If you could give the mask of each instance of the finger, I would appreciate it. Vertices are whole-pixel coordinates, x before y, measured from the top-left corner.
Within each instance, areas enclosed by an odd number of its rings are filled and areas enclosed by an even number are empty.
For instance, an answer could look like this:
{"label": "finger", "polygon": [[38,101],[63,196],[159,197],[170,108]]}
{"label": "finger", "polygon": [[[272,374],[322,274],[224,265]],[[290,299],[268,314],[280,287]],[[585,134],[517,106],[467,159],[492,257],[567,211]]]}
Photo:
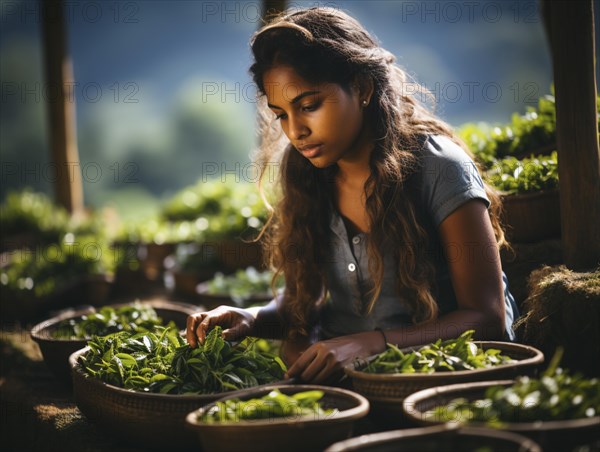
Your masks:
{"label": "finger", "polygon": [[328,376],[327,363],[321,355],[317,354],[311,362],[307,365],[303,371],[300,376],[303,381],[310,382],[317,382],[317,376],[324,372]]}
{"label": "finger", "polygon": [[333,378],[336,372],[335,367],[330,365],[325,365],[316,375],[312,381],[313,383],[322,384],[332,381],[335,381],[335,378]]}
{"label": "finger", "polygon": [[195,332],[196,326],[200,318],[196,315],[191,315],[187,317],[186,330],[186,338],[189,345],[194,349],[197,345],[197,337]]}
{"label": "finger", "polygon": [[316,356],[316,351],[311,347],[303,352],[293,365],[289,368],[287,374],[288,378],[299,376],[303,379],[303,373],[305,369],[312,361]]}
{"label": "finger", "polygon": [[212,324],[215,323],[216,318],[210,315],[206,315],[202,320],[198,326],[197,330],[196,330],[199,343],[204,343],[207,334],[210,329]]}

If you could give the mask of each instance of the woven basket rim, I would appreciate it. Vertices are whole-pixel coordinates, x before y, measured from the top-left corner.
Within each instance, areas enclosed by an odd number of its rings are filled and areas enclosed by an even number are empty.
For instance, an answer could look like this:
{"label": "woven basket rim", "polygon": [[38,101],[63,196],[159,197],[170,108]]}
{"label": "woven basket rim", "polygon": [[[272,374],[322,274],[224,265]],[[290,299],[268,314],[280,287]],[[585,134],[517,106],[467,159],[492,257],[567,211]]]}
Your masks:
{"label": "woven basket rim", "polygon": [[[468,376],[493,374],[501,370],[526,366],[543,364],[544,358],[543,353],[538,349],[528,345],[498,341],[473,341],[475,344],[484,348],[497,348],[508,353],[511,349],[529,353],[532,356],[522,359],[517,359],[517,362],[500,365],[482,369],[438,372],[430,373],[368,373],[356,369],[354,364],[345,365],[344,372],[352,378],[378,382],[411,381],[424,381],[446,380],[449,378],[456,378]],[[425,345],[418,346],[402,348],[404,352],[416,350]],[[363,363],[369,362],[379,355],[372,355],[365,359]]]}
{"label": "woven basket rim", "polygon": [[[115,308],[132,305],[135,301],[122,303],[108,304],[97,308],[92,306],[87,306],[74,310],[67,311],[45,320],[33,326],[30,332],[30,337],[38,344],[42,342],[51,343],[68,343],[72,344],[81,343],[83,347],[89,338],[83,339],[77,339],[55,338],[45,335],[45,334],[63,320],[72,319],[85,315],[97,312],[103,307],[107,306]],[[199,311],[200,307],[187,303],[164,300],[142,300],[141,303],[149,305],[155,309],[170,310],[190,315]]]}
{"label": "woven basket rim", "polygon": [[522,193],[516,193],[501,191],[500,194],[504,202],[508,199],[509,202],[513,200],[519,201],[522,200],[527,200],[541,198],[549,197],[553,197],[560,194],[559,189],[555,188],[556,189],[540,190]]}
{"label": "woven basket rim", "polygon": [[439,435],[450,434],[466,436],[475,436],[512,441],[516,444],[520,444],[523,449],[529,452],[542,452],[541,447],[536,442],[529,438],[520,434],[502,430],[494,429],[487,427],[477,427],[477,428],[462,426],[455,424],[446,423],[434,425],[405,429],[387,431],[369,434],[351,438],[331,445],[325,452],[339,452],[353,450],[367,450],[372,447],[382,445],[395,440],[432,437],[430,435]]}
{"label": "woven basket rim", "polygon": [[102,381],[87,374],[78,363],[78,358],[89,351],[91,347],[87,346],[70,355],[69,362],[72,372],[73,378],[79,378],[86,381],[88,384],[103,388],[108,391],[124,396],[147,400],[180,401],[197,401],[204,403],[214,400],[229,393],[191,394],[165,394],[145,392],[122,388]]}
{"label": "woven basket rim", "polygon": [[239,399],[243,400],[262,396],[275,389],[279,389],[283,392],[299,392],[313,390],[323,391],[325,394],[336,395],[353,400],[357,405],[346,410],[340,411],[325,418],[317,419],[312,415],[303,416],[292,422],[285,417],[281,418],[270,418],[262,420],[252,420],[206,424],[198,422],[197,417],[212,407],[218,402],[222,402],[233,398],[237,398],[235,394],[226,395],[191,412],[186,417],[186,422],[190,428],[198,430],[214,429],[225,430],[235,428],[249,429],[263,427],[269,427],[273,428],[289,426],[308,425],[320,423],[324,426],[342,422],[352,421],[363,417],[368,414],[370,406],[369,401],[363,396],[350,390],[328,386],[304,384],[283,385],[275,384],[255,388],[257,391],[248,391]]}
{"label": "woven basket rim", "polygon": [[[478,389],[482,390],[495,385],[510,386],[515,383],[515,380],[497,380],[491,381],[468,383],[463,383],[440,386],[424,389],[416,392],[406,397],[402,404],[402,409],[405,415],[411,419],[420,423],[425,423],[433,425],[442,423],[443,422],[425,420],[414,414],[418,403],[436,396],[454,394],[457,399],[466,389],[470,392]],[[542,421],[515,423],[510,423],[506,422],[502,423],[502,429],[518,432],[535,431],[541,431],[570,428],[583,428],[597,426],[600,431],[600,415],[589,418],[585,418],[564,420]],[[475,428],[489,427],[487,424],[480,422],[469,422],[467,426]]]}

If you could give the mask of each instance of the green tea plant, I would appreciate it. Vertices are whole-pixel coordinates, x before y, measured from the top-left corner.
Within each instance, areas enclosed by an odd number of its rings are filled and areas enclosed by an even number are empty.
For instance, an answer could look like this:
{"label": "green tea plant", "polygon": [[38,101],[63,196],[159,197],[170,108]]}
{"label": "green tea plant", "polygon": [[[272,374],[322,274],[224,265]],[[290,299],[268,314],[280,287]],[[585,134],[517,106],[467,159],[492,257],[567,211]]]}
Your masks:
{"label": "green tea plant", "polygon": [[167,221],[162,218],[147,218],[140,221],[130,221],[122,224],[117,234],[117,240],[121,242],[128,243],[169,244],[184,242],[191,242],[202,241],[205,237],[205,228],[201,221],[179,221],[175,222]]}
{"label": "green tea plant", "polygon": [[502,354],[500,350],[494,349],[483,349],[472,341],[473,330],[467,330],[456,339],[444,340],[438,339],[435,343],[427,345],[411,352],[404,352],[392,344],[387,344],[387,349],[378,355],[364,367],[359,365],[360,370],[369,373],[429,373],[481,369],[515,362],[509,357]]}
{"label": "green tea plant", "polygon": [[318,419],[323,419],[336,413],[338,409],[323,409],[319,402],[324,395],[323,391],[315,390],[298,392],[290,396],[283,394],[277,388],[261,398],[253,398],[245,401],[235,398],[222,402],[218,402],[196,420],[210,424],[214,423],[235,422],[247,420],[282,418],[291,418],[295,419],[302,416],[311,416]]}
{"label": "green tea plant", "polygon": [[34,234],[39,243],[57,243],[68,229],[69,217],[68,212],[64,209],[55,205],[49,197],[42,193],[36,193],[29,189],[9,192],[0,208],[0,227],[4,236],[10,236],[14,234],[30,233]]}
{"label": "green tea plant", "polygon": [[111,273],[114,269],[114,261],[111,248],[104,243],[96,241],[94,237],[78,236],[68,233],[61,243],[37,248],[32,250],[20,250],[13,252],[10,261],[0,272],[0,284],[4,290],[8,290],[14,297],[44,297],[54,292],[62,287],[87,275]]}
{"label": "green tea plant", "polygon": [[[94,336],[105,336],[116,332],[123,331],[140,332],[152,330],[156,326],[164,325],[162,319],[158,316],[156,312],[150,305],[141,303],[137,301],[128,305],[121,306],[116,308],[111,306],[105,306],[101,308],[96,312],[88,314],[75,318],[62,320],[57,326],[57,328],[53,333],[53,337],[61,339],[83,339],[90,338]],[[174,323],[170,326],[175,327]]]}
{"label": "green tea plant", "polygon": [[510,156],[520,156],[529,154],[546,147],[556,145],[556,118],[555,101],[553,95],[547,95],[539,98],[537,107],[528,107],[524,115],[514,113],[509,124],[499,125],[490,125],[486,123],[468,123],[458,128],[458,134],[487,170],[492,167],[496,159],[501,159]]}
{"label": "green tea plant", "polygon": [[79,363],[88,374],[109,384],[133,390],[166,394],[202,394],[215,393],[251,387],[280,380],[287,369],[279,357],[259,350],[256,346],[256,339],[248,338],[236,344],[223,340],[221,327],[215,327],[208,335],[204,343],[195,348],[191,348],[174,328],[155,327],[153,331],[140,333],[122,332],[103,337],[97,337],[88,342],[90,351],[79,359]]}
{"label": "green tea plant", "polygon": [[250,183],[227,184],[218,180],[200,181],[193,186],[185,188],[168,201],[162,210],[162,217],[169,222],[188,221],[201,230],[205,239],[235,238],[243,234],[249,234],[262,228],[266,219],[266,210],[256,187]]}
{"label": "green tea plant", "polygon": [[54,203],[49,196],[43,193],[35,192],[27,188],[20,191],[10,191],[0,207],[0,228],[4,237],[22,234],[31,234],[36,246],[41,246],[59,243],[69,234],[77,236],[94,237],[95,240],[109,240],[109,234],[103,220],[98,212],[88,211],[84,216],[71,217],[63,207]]}
{"label": "green tea plant", "polygon": [[520,194],[540,191],[558,189],[558,169],[557,152],[555,151],[549,156],[542,156],[527,158],[519,160],[513,157],[508,157],[497,161],[494,165],[486,174],[486,179],[494,186],[498,189],[508,193],[516,193]]}
{"label": "green tea plant", "polygon": [[518,377],[512,386],[492,386],[486,390],[484,398],[472,401],[462,398],[454,399],[446,405],[437,407],[425,414],[426,418],[438,421],[483,422],[493,426],[500,426],[504,423],[510,423],[590,418],[600,416],[600,380],[596,378],[588,379],[578,374],[570,375],[569,372],[558,367],[561,354],[560,352],[553,357],[550,365],[541,378],[535,379],[524,376]]}

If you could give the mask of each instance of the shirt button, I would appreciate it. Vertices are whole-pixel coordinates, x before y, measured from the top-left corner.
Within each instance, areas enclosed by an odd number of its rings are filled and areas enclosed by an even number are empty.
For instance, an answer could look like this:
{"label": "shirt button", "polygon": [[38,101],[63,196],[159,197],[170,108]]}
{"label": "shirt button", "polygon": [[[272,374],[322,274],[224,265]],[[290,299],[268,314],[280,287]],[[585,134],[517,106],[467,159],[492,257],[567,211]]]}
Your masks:
{"label": "shirt button", "polygon": [[348,266],[348,270],[351,272],[354,272],[356,268],[355,264],[354,263],[350,263]]}
{"label": "shirt button", "polygon": [[354,236],[352,240],[353,244],[357,244],[360,243],[360,237],[358,236]]}

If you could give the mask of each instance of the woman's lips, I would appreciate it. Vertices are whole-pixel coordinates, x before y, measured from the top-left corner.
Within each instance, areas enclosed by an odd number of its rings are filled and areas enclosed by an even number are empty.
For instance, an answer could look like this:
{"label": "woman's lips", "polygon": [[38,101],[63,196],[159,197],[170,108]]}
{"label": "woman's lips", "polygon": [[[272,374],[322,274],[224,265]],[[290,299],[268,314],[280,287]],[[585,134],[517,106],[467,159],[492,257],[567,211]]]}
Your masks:
{"label": "woman's lips", "polygon": [[313,158],[319,155],[321,151],[322,146],[321,144],[317,144],[317,145],[308,146],[302,147],[304,148],[299,149],[303,156],[307,158]]}

